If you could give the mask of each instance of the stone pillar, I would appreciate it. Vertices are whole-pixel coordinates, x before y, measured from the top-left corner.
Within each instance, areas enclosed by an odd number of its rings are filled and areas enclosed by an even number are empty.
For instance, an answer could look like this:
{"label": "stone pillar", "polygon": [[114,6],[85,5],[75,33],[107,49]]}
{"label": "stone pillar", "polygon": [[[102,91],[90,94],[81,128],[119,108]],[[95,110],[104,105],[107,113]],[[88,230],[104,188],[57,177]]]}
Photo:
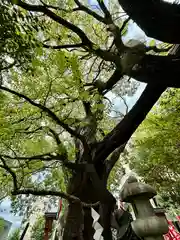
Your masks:
{"label": "stone pillar", "polygon": [[150,199],[156,195],[156,191],[150,186],[147,184],[143,184],[145,183],[138,182],[136,178],[132,176],[130,176],[124,185],[122,191],[120,195],[122,201],[126,202],[131,203],[136,217],[136,220],[135,220],[131,223],[133,231],[135,232],[138,237],[143,238],[146,240],[160,240],[164,239],[162,235],[168,232],[168,226],[166,218],[158,217],[155,213],[154,209],[150,203]]}

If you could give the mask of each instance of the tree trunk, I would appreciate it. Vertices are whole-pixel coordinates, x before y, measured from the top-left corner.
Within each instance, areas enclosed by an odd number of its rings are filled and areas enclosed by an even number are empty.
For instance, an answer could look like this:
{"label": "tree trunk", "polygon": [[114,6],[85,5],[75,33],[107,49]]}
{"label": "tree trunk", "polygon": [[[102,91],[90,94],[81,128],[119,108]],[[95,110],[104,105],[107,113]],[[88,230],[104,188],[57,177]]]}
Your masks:
{"label": "tree trunk", "polygon": [[[91,207],[85,207],[81,209],[74,204],[72,204],[69,207],[66,222],[63,240],[93,240],[94,230],[92,226],[93,222],[91,215]],[[99,193],[94,188],[92,183],[89,177],[87,177],[86,172],[82,174],[78,173],[73,176],[69,184],[68,193],[77,196],[83,202],[91,204],[99,201]],[[103,235],[105,240],[112,240],[112,234],[110,229],[110,225],[112,209],[112,204],[108,205],[103,203],[100,208],[99,206],[93,207],[96,211],[100,213],[101,216],[99,222],[104,228]],[[79,233],[79,228],[82,233],[83,234]],[[81,218],[83,214],[83,219]]]}

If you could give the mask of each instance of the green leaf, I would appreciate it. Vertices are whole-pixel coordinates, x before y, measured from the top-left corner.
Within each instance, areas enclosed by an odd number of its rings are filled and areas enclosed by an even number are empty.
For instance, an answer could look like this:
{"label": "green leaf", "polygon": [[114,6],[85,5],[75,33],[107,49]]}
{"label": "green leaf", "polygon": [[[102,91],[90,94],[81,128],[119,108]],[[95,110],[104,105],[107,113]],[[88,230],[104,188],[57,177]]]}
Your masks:
{"label": "green leaf", "polygon": [[35,59],[32,61],[32,65],[34,68],[39,66],[40,64],[39,60]]}
{"label": "green leaf", "polygon": [[149,46],[155,46],[156,45],[156,41],[154,39],[149,42]]}
{"label": "green leaf", "polygon": [[42,56],[43,54],[43,48],[42,47],[38,47],[36,51],[39,56]]}
{"label": "green leaf", "polygon": [[11,0],[12,2],[12,4],[18,4],[19,1],[17,0]]}

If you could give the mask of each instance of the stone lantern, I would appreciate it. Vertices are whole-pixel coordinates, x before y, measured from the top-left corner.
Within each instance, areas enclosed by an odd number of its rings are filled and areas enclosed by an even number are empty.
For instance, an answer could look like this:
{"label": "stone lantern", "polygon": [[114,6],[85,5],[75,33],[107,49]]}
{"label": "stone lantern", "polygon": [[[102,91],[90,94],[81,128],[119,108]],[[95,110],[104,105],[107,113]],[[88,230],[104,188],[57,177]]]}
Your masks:
{"label": "stone lantern", "polygon": [[167,233],[168,231],[168,224],[165,215],[156,213],[155,212],[150,202],[150,199],[154,197],[156,195],[156,191],[149,185],[144,183],[138,182],[136,178],[132,176],[130,176],[124,185],[120,195],[122,201],[124,202],[131,203],[136,219],[131,223],[133,231],[134,231],[137,236],[146,240],[164,240],[163,235]]}

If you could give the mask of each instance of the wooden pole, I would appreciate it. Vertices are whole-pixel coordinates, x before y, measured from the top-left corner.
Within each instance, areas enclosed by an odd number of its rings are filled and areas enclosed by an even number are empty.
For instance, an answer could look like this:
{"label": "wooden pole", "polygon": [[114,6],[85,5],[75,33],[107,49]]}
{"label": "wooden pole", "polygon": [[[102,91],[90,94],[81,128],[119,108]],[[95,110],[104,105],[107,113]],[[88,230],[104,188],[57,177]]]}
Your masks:
{"label": "wooden pole", "polygon": [[29,223],[27,223],[23,232],[22,233],[21,238],[20,236],[20,240],[23,240],[29,226]]}
{"label": "wooden pole", "polygon": [[45,229],[44,238],[44,240],[48,240],[49,236],[48,231],[48,229]]}

